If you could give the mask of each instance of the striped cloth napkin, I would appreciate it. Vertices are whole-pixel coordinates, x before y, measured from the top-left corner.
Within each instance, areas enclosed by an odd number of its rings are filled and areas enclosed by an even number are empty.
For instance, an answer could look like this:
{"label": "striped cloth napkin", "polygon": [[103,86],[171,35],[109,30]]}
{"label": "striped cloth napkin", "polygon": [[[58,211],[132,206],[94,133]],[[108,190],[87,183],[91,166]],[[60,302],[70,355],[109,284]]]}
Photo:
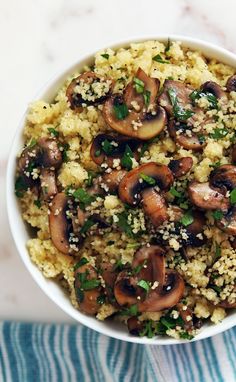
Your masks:
{"label": "striped cloth napkin", "polygon": [[124,382],[212,382],[236,382],[236,328],[230,330],[213,338],[183,345],[165,346],[147,346],[128,343],[106,337],[81,325],[68,325],[34,324],[7,322],[1,322],[0,327],[0,382],[7,382],[91,382]]}

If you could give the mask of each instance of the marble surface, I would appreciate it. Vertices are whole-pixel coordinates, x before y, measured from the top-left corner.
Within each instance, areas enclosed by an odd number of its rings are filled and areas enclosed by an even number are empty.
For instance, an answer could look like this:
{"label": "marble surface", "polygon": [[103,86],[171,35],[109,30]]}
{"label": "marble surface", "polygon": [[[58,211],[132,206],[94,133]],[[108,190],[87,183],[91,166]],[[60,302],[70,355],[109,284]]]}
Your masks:
{"label": "marble surface", "polygon": [[60,70],[74,62],[83,54],[100,48],[120,39],[125,39],[133,36],[152,35],[164,33],[171,34],[182,34],[196,37],[213,42],[230,50],[236,52],[236,41],[234,37],[236,4],[235,0],[170,0],[166,1],[154,0],[141,1],[137,0],[20,0],[1,1],[0,2],[0,39],[1,53],[0,66],[1,70],[0,83],[1,114],[0,165],[0,241],[1,245],[0,256],[0,319],[8,319],[31,320],[49,322],[73,322],[47,298],[35,283],[24,267],[15,248],[9,230],[6,211],[5,194],[5,173],[8,153],[18,122],[28,103],[43,83]]}

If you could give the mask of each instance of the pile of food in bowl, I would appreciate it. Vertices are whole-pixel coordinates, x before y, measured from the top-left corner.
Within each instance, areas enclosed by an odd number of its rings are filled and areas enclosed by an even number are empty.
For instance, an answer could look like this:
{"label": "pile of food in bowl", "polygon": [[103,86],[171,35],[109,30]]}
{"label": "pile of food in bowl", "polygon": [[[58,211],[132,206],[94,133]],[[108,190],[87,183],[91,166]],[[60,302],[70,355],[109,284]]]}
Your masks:
{"label": "pile of food in bowl", "polygon": [[107,49],[96,54],[92,63],[70,77],[62,86],[52,103],[39,100],[30,104],[24,131],[25,145],[18,157],[15,191],[20,203],[23,218],[33,229],[27,247],[32,260],[47,278],[55,279],[68,294],[75,308],[100,320],[111,318],[124,322],[132,335],[152,337],[158,335],[167,335],[175,338],[192,339],[206,321],[218,324],[236,304],[236,76],[233,68],[185,47],[178,42],[146,41],[115,50]]}

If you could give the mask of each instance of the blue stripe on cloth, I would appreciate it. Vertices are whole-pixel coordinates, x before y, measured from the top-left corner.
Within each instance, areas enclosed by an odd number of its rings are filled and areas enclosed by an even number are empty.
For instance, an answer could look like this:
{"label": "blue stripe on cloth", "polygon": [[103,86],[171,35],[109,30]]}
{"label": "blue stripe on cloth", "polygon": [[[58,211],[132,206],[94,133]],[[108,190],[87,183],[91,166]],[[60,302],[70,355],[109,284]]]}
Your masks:
{"label": "blue stripe on cloth", "polygon": [[236,369],[235,364],[236,352],[235,348],[236,342],[236,328],[232,329],[225,333],[209,339],[183,345],[165,346],[147,346],[128,343],[106,337],[80,325],[53,325],[31,324],[4,322],[0,324],[0,382],[111,382],[131,382],[135,381],[142,382],[231,382],[236,381]]}

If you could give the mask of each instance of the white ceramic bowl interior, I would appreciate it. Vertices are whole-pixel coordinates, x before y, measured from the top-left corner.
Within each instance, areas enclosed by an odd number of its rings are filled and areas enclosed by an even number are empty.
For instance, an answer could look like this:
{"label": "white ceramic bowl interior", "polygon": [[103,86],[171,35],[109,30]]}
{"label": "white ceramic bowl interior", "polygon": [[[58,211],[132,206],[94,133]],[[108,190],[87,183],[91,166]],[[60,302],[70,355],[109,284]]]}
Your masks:
{"label": "white ceramic bowl interior", "polygon": [[[16,158],[17,154],[23,146],[23,129],[25,122],[26,111],[17,130],[15,138],[13,142],[9,158],[7,173],[7,205],[10,227],[18,251],[26,267],[34,279],[44,292],[53,301],[65,312],[77,321],[101,333],[118,339],[136,343],[156,345],[167,345],[187,342],[166,337],[157,337],[152,339],[135,337],[129,334],[126,327],[110,320],[103,322],[97,320],[78,311],[72,306],[68,297],[58,285],[56,282],[45,278],[35,265],[31,261],[26,248],[26,242],[30,238],[29,231],[24,223],[22,219],[18,201],[14,193],[14,185],[16,165]],[[113,45],[112,48],[127,47],[132,42],[138,42],[155,39],[162,42],[167,42],[168,38],[172,41],[182,41],[183,46],[189,47],[194,50],[200,50],[206,57],[213,58],[236,68],[236,55],[209,43],[187,37],[174,35],[166,36],[160,36],[149,36],[140,38],[136,38]],[[68,76],[77,70],[82,69],[85,64],[89,63],[93,60],[94,54],[84,57],[79,57],[78,61],[73,65],[65,70],[45,85],[37,95],[36,99],[43,99],[49,102],[53,100],[58,90]],[[219,333],[236,325],[236,310],[230,312],[226,318],[219,325],[205,324],[199,335],[196,336],[194,340],[202,339]]]}

